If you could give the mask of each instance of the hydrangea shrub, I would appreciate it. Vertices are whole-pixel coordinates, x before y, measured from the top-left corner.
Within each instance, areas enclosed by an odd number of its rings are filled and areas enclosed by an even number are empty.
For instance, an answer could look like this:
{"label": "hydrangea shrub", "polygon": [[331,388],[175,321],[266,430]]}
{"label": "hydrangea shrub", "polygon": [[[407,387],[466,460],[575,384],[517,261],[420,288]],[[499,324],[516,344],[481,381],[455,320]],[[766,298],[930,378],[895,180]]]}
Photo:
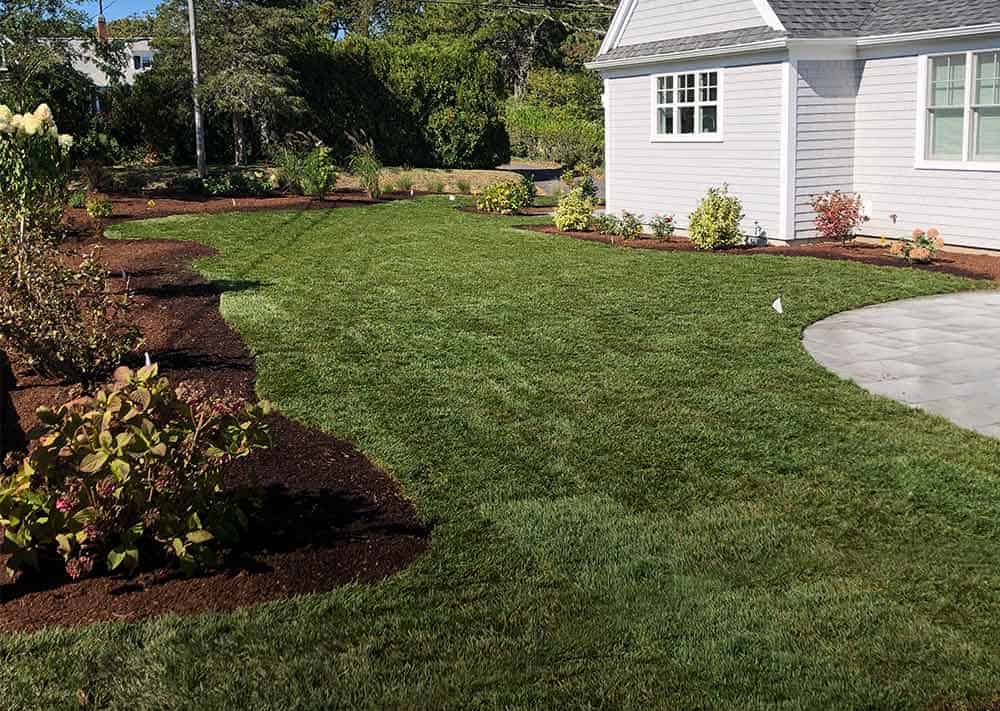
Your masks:
{"label": "hydrangea shrub", "polygon": [[531,204],[534,197],[527,181],[500,181],[487,186],[483,191],[477,203],[477,208],[482,211],[509,215],[516,214]]}
{"label": "hydrangea shrub", "polygon": [[214,563],[220,550],[236,543],[247,524],[246,515],[231,492],[224,492],[222,474],[226,464],[271,444],[264,420],[270,409],[267,403],[251,404],[239,398],[209,398],[202,388],[182,385],[174,389],[153,364],[136,371],[120,367],[111,384],[90,397],[78,398],[54,410],[41,409],[37,412],[42,424],[33,434],[33,447],[12,476],[0,480],[0,552],[10,554],[7,565],[11,576],[55,562],[74,580],[100,571],[132,573],[145,555],[175,561],[186,573]]}
{"label": "hydrangea shrub", "polygon": [[74,140],[68,134],[60,134],[48,105],[42,103],[33,113],[15,114],[5,105],[0,105],[0,220],[6,230],[16,229],[21,233],[38,229],[46,230],[54,227],[62,216],[67,196],[70,164],[69,155]]}

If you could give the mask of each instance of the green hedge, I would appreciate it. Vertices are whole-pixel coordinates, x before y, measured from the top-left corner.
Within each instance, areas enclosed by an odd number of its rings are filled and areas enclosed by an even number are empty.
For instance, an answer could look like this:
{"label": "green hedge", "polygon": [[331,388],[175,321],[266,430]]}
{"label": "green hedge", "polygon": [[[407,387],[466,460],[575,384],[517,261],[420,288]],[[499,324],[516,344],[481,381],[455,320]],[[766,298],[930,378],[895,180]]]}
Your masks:
{"label": "green hedge", "polygon": [[598,165],[603,164],[604,142],[604,130],[602,122],[579,117],[564,109],[540,105],[517,99],[509,99],[506,108],[506,125],[511,138],[512,150],[516,155],[534,159],[551,160],[566,166],[573,166],[579,163]]}

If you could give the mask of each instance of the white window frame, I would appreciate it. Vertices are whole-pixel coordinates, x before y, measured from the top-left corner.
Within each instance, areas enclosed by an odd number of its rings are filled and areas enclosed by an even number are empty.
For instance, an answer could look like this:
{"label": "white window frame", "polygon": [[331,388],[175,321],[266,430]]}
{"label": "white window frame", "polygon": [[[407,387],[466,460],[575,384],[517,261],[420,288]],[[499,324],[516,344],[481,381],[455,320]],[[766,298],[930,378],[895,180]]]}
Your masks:
{"label": "white window frame", "polygon": [[[917,123],[915,154],[915,169],[987,172],[1000,172],[1000,161],[976,160],[972,158],[973,148],[972,144],[974,104],[976,77],[976,55],[1000,51],[996,49],[983,48],[975,50],[943,52],[918,56],[918,80]],[[929,103],[930,67],[933,59],[939,57],[962,55],[966,55],[966,68],[964,110],[963,144],[961,160],[928,159]]]}
{"label": "white window frame", "polygon": [[[720,143],[724,141],[724,99],[725,71],[721,68],[704,68],[692,70],[652,74],[650,86],[651,119],[650,130],[651,142],[658,143]],[[684,102],[683,106],[695,107],[695,133],[689,134],[659,134],[658,129],[658,79],[668,77],[673,77],[674,104],[674,122],[675,130],[679,128],[679,105],[676,98],[679,77],[692,74],[696,75],[695,104]],[[701,102],[701,77],[702,73],[716,73],[718,78],[717,100],[713,102]],[[701,133],[701,124],[698,109],[704,105],[713,105],[717,107],[717,131],[713,133]]]}

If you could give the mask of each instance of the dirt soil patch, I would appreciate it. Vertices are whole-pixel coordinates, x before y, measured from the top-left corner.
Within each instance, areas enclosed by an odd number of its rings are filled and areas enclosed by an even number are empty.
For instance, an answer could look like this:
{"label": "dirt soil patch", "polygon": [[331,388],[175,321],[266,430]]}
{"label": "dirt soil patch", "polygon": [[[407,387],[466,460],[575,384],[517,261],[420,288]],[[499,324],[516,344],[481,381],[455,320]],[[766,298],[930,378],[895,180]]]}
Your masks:
{"label": "dirt soil patch", "polygon": [[[76,626],[107,620],[136,620],[169,613],[186,614],[243,607],[296,595],[330,590],[351,581],[377,581],[402,569],[427,550],[430,533],[395,480],[375,466],[351,444],[276,414],[269,419],[276,441],[275,448],[233,465],[226,474],[229,487],[256,486],[264,490],[263,520],[253,520],[248,538],[219,571],[188,579],[171,569],[145,570],[133,577],[97,577],[80,581],[26,577],[0,585],[0,631],[29,631],[52,625]],[[225,323],[218,310],[221,292],[258,288],[254,283],[210,284],[189,268],[191,260],[212,253],[198,244],[169,241],[101,241],[83,245],[100,244],[103,258],[112,274],[128,273],[136,296],[138,321],[146,339],[146,347],[173,383],[197,379],[219,394],[226,392],[255,397],[255,362],[242,338]],[[36,407],[63,402],[72,389],[34,377],[15,360],[12,364],[15,386],[8,396],[15,435],[34,427]],[[167,214],[173,203],[158,201],[159,214]],[[117,216],[136,203],[117,202]],[[219,202],[199,203],[209,211]]]}
{"label": "dirt soil patch", "polygon": [[[986,254],[971,254],[943,251],[929,264],[910,263],[887,254],[887,248],[876,245],[861,243],[820,242],[800,246],[742,247],[726,250],[719,253],[734,255],[746,255],[763,254],[783,256],[800,256],[845,261],[853,261],[879,266],[913,268],[971,278],[1000,281],[1000,257]],[[620,241],[616,239],[613,245],[627,248],[663,251],[699,251],[689,240],[676,237],[664,240],[649,239]],[[564,232],[552,226],[524,225],[521,229],[547,234],[566,236],[582,240],[612,244],[612,238],[592,232]]]}

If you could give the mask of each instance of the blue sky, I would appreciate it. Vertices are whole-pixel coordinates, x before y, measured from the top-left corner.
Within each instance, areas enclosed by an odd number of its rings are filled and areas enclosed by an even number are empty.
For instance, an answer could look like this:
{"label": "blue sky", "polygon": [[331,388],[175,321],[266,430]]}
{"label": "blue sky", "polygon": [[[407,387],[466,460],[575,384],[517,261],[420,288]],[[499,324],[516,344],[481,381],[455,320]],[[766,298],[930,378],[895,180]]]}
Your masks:
{"label": "blue sky", "polygon": [[[124,17],[135,14],[151,11],[158,4],[158,0],[104,0],[105,10],[105,16],[109,19],[114,19]],[[98,10],[98,2],[92,1],[80,2],[79,8],[91,15],[96,15]]]}

